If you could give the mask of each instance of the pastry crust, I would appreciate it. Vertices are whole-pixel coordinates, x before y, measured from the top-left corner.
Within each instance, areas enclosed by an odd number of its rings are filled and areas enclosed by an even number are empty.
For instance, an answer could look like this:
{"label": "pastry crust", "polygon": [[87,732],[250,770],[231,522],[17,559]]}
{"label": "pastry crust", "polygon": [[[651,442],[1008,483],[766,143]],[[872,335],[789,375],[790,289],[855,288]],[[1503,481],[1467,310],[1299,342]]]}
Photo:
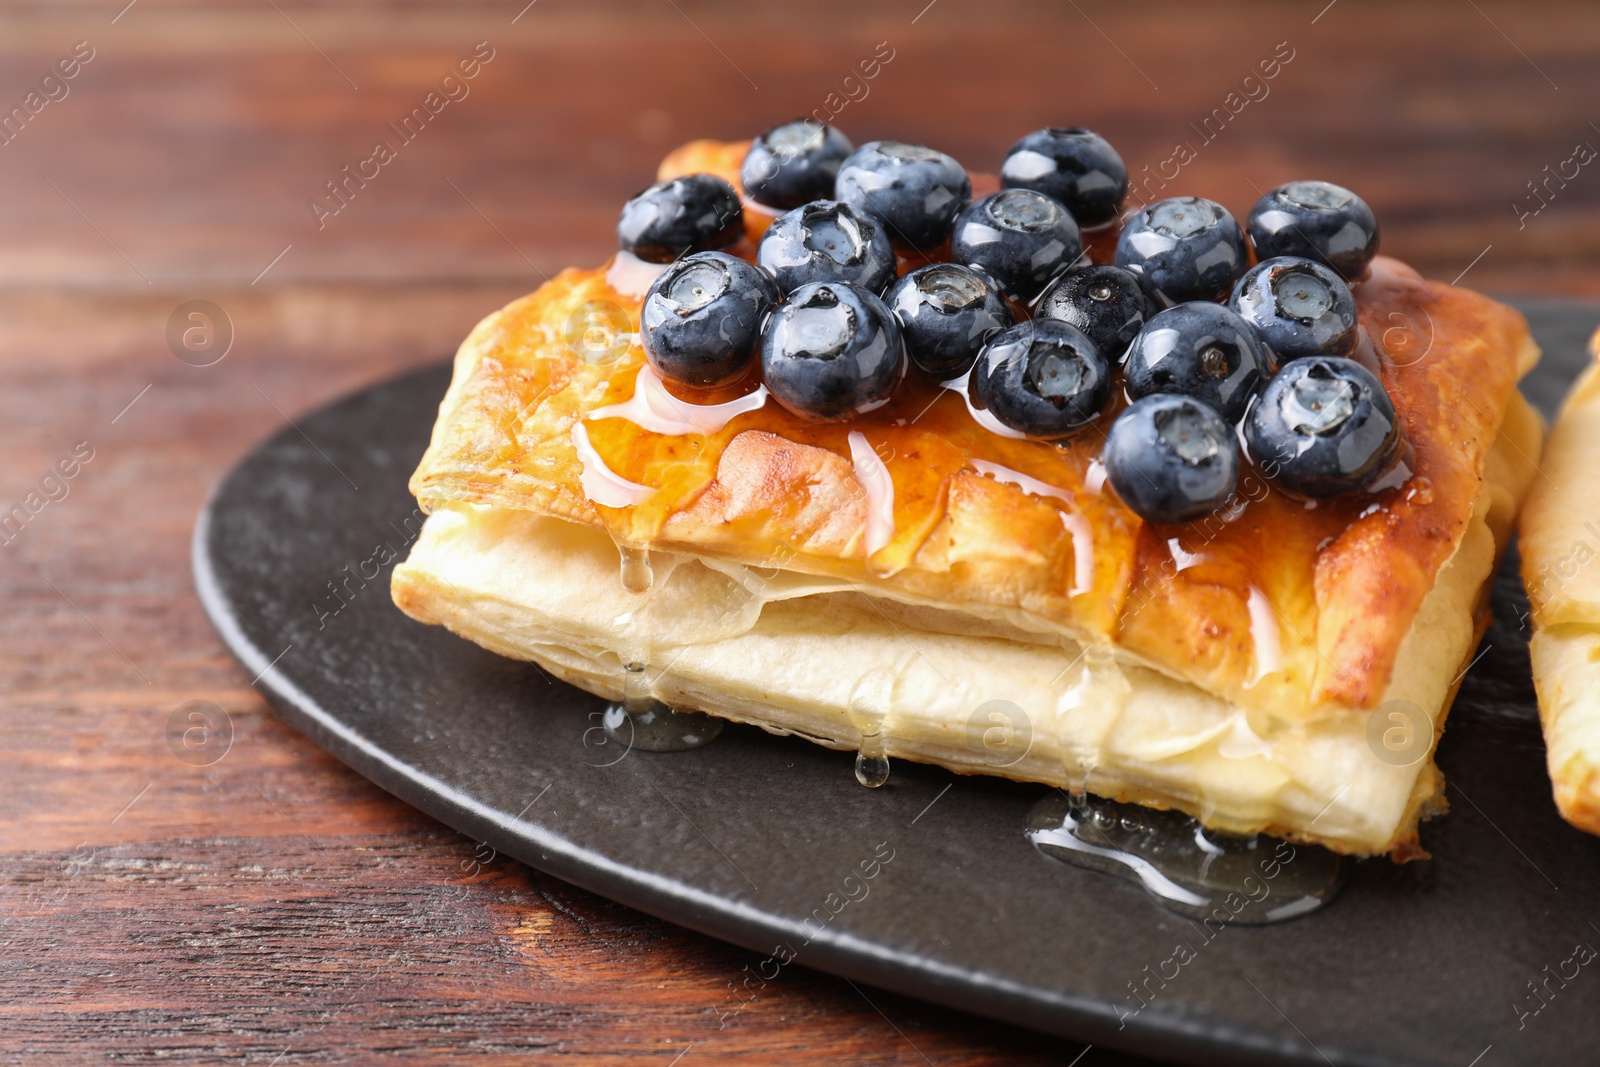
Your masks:
{"label": "pastry crust", "polygon": [[[1200,522],[1164,528],[1144,523],[1102,486],[1095,431],[1060,447],[997,436],[977,424],[958,394],[908,378],[887,406],[838,426],[807,424],[768,402],[717,423],[683,397],[654,393],[667,427],[615,415],[649,406],[651,384],[638,343],[594,347],[583,342],[595,322],[636,331],[642,287],[624,259],[601,271],[569,270],[481,323],[462,345],[429,449],[410,483],[424,510],[439,516],[394,580],[395,601],[415,617],[444,624],[498,651],[535,660],[597,692],[616,695],[617,639],[608,628],[543,612],[539,580],[512,581],[518,553],[557,566],[539,544],[553,520],[724,575],[763,569],[815,591],[760,612],[747,633],[693,644],[682,662],[723,653],[788,611],[788,644],[762,647],[761,677],[801,671],[764,703],[740,687],[741,676],[706,667],[699,682],[661,678],[664,693],[717,713],[849,748],[859,739],[836,692],[810,690],[799,651],[838,623],[840,589],[875,611],[913,612],[895,624],[982,668],[967,642],[992,640],[1048,658],[1057,684],[1079,650],[1104,650],[1138,693],[1157,693],[1240,718],[1255,737],[1322,746],[1301,769],[1244,785],[1235,760],[1207,787],[1136,759],[1113,772],[1101,740],[1079,754],[1040,748],[1037,765],[971,767],[946,735],[967,719],[944,705],[923,738],[909,724],[889,751],[951,767],[1069,785],[1197,812],[1235,828],[1265,828],[1359,853],[1404,848],[1440,788],[1429,758],[1396,774],[1371,757],[1363,733],[1374,709],[1404,699],[1438,723],[1481,628],[1485,586],[1538,457],[1541,426],[1514,386],[1538,356],[1521,315],[1477,293],[1427,281],[1383,256],[1355,292],[1366,339],[1358,355],[1383,378],[1413,448],[1392,489],[1307,507],[1247,474],[1238,505]],[[698,141],[668,156],[660,176],[703,170],[734,180],[745,145]],[[1312,804],[1369,777],[1373,782],[1337,832]],[[464,556],[492,551],[500,563],[482,587],[459,580]],[[770,217],[746,210],[747,233],[756,237]],[[737,399],[737,388],[692,400],[702,406]],[[821,666],[840,653],[839,641],[809,653]],[[473,621],[492,603],[494,625]],[[1064,695],[1032,694],[1056,708]]]}
{"label": "pastry crust", "polygon": [[[1090,790],[1124,801],[1188,811],[1215,828],[1241,833],[1264,832],[1356,854],[1418,855],[1416,824],[1442,808],[1441,780],[1428,751],[1401,765],[1374,758],[1369,731],[1372,714],[1355,710],[1309,722],[1277,723],[1161,672],[1099,656],[1000,620],[980,620],[942,606],[892,599],[847,580],[729,564],[719,558],[655,551],[651,592],[631,594],[622,585],[617,548],[603,530],[522,510],[466,504],[443,508],[430,516],[409,558],[393,571],[392,597],[409,616],[452,630],[500,654],[536,662],[556,676],[612,700],[621,698],[624,660],[646,663],[654,693],[670,702],[842,749],[859,747],[862,723],[850,711],[865,691],[880,703],[887,754],[967,773],[984,773]],[[1539,418],[1515,395],[1465,537],[1442,571],[1404,643],[1389,699],[1424,711],[1436,739],[1450,698],[1485,623],[1484,584],[1531,470],[1516,454],[1539,446]],[[998,750],[991,733],[1006,730]]]}
{"label": "pastry crust", "polygon": [[[750,565],[780,557],[787,568],[845,577],[984,614],[1024,615],[1032,627],[1083,642],[1109,642],[1155,667],[1262,711],[1303,718],[1382,702],[1399,648],[1439,571],[1463,536],[1514,381],[1537,355],[1519,314],[1476,294],[1420,280],[1399,265],[1385,265],[1391,288],[1363,293],[1362,317],[1369,333],[1381,337],[1391,317],[1434,324],[1434,352],[1414,365],[1383,364],[1384,377],[1414,447],[1415,479],[1374,508],[1362,499],[1328,501],[1313,512],[1246,475],[1246,507],[1180,527],[1152,527],[1094,486],[1095,433],[1066,448],[996,437],[974,424],[957,395],[909,381],[874,420],[836,426],[806,425],[770,403],[707,435],[661,436],[621,419],[586,420],[586,413],[630,399],[644,356],[635,344],[610,365],[588,365],[574,353],[567,327],[593,303],[637,313],[637,301],[611,289],[602,272],[565,271],[539,291],[485,320],[463,344],[432,443],[410,485],[426,512],[450,503],[482,503],[534,511],[599,526],[624,543],[703,553]],[[854,469],[846,437],[854,429],[887,458],[895,511],[894,535],[870,560],[866,554],[868,491]],[[599,461],[621,480],[655,491],[636,506],[615,508],[590,502],[572,428],[581,421]],[[1251,612],[1252,597],[1264,598],[1277,620],[1275,664],[1261,661],[1261,611]],[[1012,483],[1026,478],[1059,495],[1032,494]],[[991,464],[1008,482],[980,472],[971,461]]]}
{"label": "pastry crust", "polygon": [[[1600,366],[1591,364],[1578,380],[1563,405],[1540,464],[1542,475],[1533,486],[1520,525],[1520,548],[1534,631],[1530,643],[1532,669],[1547,747],[1548,766],[1556,802],[1564,819],[1590,833],[1600,833],[1600,567],[1594,562],[1600,551],[1600,492]],[[1590,341],[1590,353],[1600,359],[1599,333]]]}

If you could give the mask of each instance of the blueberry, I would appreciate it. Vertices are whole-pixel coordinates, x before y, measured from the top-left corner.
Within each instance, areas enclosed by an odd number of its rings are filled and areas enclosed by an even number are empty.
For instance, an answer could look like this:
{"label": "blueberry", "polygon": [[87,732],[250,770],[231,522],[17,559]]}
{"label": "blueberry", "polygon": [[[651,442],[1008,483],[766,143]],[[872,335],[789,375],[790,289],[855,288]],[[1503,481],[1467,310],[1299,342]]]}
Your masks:
{"label": "blueberry", "polygon": [[727,181],[710,174],[693,174],[654,184],[629,200],[624,206],[617,225],[618,247],[650,262],[668,263],[687,253],[718,248],[734,243],[743,233],[742,209],[737,193]]}
{"label": "blueberry", "polygon": [[1404,451],[1404,440],[1393,405],[1380,381],[1362,365],[1350,359],[1338,357],[1309,357],[1290,361],[1274,377],[1244,422],[1244,438],[1251,454],[1268,478],[1291,494],[1322,499],[1365,487],[1394,465]]}
{"label": "blueberry", "polygon": [[841,164],[835,182],[834,197],[883,220],[895,245],[924,251],[938,247],[948,235],[955,216],[971,198],[971,183],[963,167],[952,157],[923,146],[890,141],[872,141],[860,147]]}
{"label": "blueberry", "polygon": [[1066,322],[1084,332],[1110,361],[1117,362],[1152,313],[1144,292],[1135,276],[1120,268],[1107,264],[1098,264],[1070,270],[1064,274],[1043,293],[1034,308],[1035,316]]}
{"label": "blueberry", "polygon": [[1129,396],[1139,398],[1162,393],[1174,393],[1199,398],[1233,423],[1242,417],[1261,384],[1270,376],[1274,365],[1253,329],[1241,317],[1222,305],[1198,302],[1173,306],[1151,317],[1129,347],[1123,360],[1124,381]]}
{"label": "blueberry", "polygon": [[1165,306],[1195,300],[1222,300],[1247,268],[1250,256],[1243,233],[1233,216],[1218,203],[1198,197],[1179,197],[1158,201],[1135,212],[1126,222],[1115,249],[1114,263],[1140,277],[1148,292]]}
{"label": "blueberry", "polygon": [[1159,394],[1136,400],[1114,420],[1101,452],[1107,479],[1123,502],[1147,522],[1176,523],[1200,517],[1226,505],[1237,489],[1240,461],[1234,429],[1213,407],[1195,398],[1173,394]]}
{"label": "blueberry", "polygon": [[1318,355],[1350,355],[1359,341],[1355,302],[1344,279],[1330,269],[1306,258],[1280,257],[1264,261],[1248,271],[1234,289],[1229,305],[1252,326],[1279,361]]}
{"label": "blueberry", "polygon": [[902,344],[896,320],[878,296],[863,288],[835,281],[803,285],[773,312],[763,336],[761,356],[766,386],[784,408],[799,416],[816,421],[838,421],[885,403],[902,372]]}
{"label": "blueberry", "polygon": [[1365,201],[1344,187],[1321,181],[1296,181],[1277,187],[1261,198],[1251,211],[1247,221],[1250,239],[1260,260],[1290,255],[1312,259],[1328,265],[1351,281],[1362,276],[1379,247],[1379,231],[1375,215]]}
{"label": "blueberry", "polygon": [[884,297],[899,325],[906,351],[914,367],[940,382],[958,377],[969,369],[986,341],[1016,321],[1013,312],[989,278],[971,269],[954,263],[936,263],[908,273],[893,285]]}
{"label": "blueberry", "polygon": [[1029,188],[1062,202],[1082,227],[1091,228],[1113,221],[1128,187],[1127,169],[1121,157],[1102,136],[1081,127],[1041,129],[1025,136],[1010,149],[1002,165],[999,179],[1003,188]]}
{"label": "blueberry", "polygon": [[1024,320],[994,337],[977,357],[968,385],[972,401],[1007,427],[1033,438],[1052,439],[1064,437],[1099,418],[1111,394],[1110,366],[1093,342],[1076,328],[1052,319]]}
{"label": "blueberry", "polygon": [[790,292],[802,285],[828,281],[846,282],[880,293],[896,278],[897,263],[890,240],[880,221],[838,201],[819,200],[787,212],[769,226],[758,245],[756,263],[774,277],[781,292]]}
{"label": "blueberry", "polygon": [[851,142],[837,129],[803,117],[774,127],[753,140],[741,164],[740,181],[747,195],[755,202],[776,208],[791,209],[811,201],[831,197],[836,174],[841,163],[853,150]]}
{"label": "blueberry", "polygon": [[640,313],[642,343],[650,364],[665,378],[696,386],[711,386],[725,383],[743,372],[756,352],[763,320],[778,296],[770,278],[751,264],[722,252],[695,253],[670,265],[650,286]]}
{"label": "blueberry", "polygon": [[966,206],[957,216],[950,237],[950,259],[982,269],[998,281],[1006,293],[1023,302],[1031,301],[1050,280],[1075,262],[1083,250],[1077,223],[1058,201],[1028,189],[1009,189],[992,194]]}

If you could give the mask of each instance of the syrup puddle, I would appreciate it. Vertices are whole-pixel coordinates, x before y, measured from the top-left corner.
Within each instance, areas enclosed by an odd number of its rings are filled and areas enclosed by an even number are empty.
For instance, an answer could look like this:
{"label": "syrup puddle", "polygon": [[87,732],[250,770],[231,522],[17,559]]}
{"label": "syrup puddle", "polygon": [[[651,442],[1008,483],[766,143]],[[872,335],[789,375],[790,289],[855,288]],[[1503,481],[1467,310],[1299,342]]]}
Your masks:
{"label": "syrup puddle", "polygon": [[1039,851],[1052,859],[1114,875],[1139,884],[1160,905],[1189,918],[1260,926],[1296,918],[1324,907],[1335,898],[1344,881],[1345,864],[1339,855],[1315,846],[1298,845],[1260,835],[1241,838],[1206,830],[1197,820],[1180,812],[1155,810],[1087,795],[1073,796],[1055,789],[1034,806],[1028,817],[1026,835]]}
{"label": "syrup puddle", "polygon": [[592,446],[582,420],[573,424],[571,438],[582,467],[580,481],[586,498],[594,503],[610,507],[637,506],[655,495],[656,489],[622,478],[608,467]]}
{"label": "syrup puddle", "polygon": [[666,435],[700,434],[709,435],[720,431],[737,415],[759,409],[766,403],[768,392],[764,384],[748,395],[724,403],[708,405],[691,404],[671,394],[659,375],[649,363],[643,363],[637,372],[633,396],[627,401],[598,408],[586,415],[592,421],[613,418],[623,418],[646,430]]}
{"label": "syrup puddle", "polygon": [[607,735],[626,749],[650,752],[671,752],[692,750],[708,744],[720,735],[725,724],[723,720],[697,712],[676,710],[655,698],[651,691],[643,664],[632,663],[624,665],[624,697],[622,703],[609,705],[602,716],[602,725]]}
{"label": "syrup puddle", "polygon": [[957,392],[962,398],[971,416],[978,424],[991,432],[1004,437],[1015,439],[1026,439],[1026,435],[1012,429],[1001,423],[985,410],[974,406],[968,390],[968,384],[972,370],[957,378],[939,383],[942,388]]}

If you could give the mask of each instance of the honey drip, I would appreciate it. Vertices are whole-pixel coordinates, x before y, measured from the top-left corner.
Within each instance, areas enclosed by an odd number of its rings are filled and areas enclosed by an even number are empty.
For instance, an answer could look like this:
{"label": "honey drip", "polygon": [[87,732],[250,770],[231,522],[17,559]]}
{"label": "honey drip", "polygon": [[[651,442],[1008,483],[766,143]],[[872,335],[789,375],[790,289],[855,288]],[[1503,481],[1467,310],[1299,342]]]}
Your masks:
{"label": "honey drip", "polygon": [[[723,720],[697,712],[676,710],[658,699],[648,678],[645,664],[649,651],[649,641],[632,638],[625,641],[627,649],[623,671],[623,696],[621,702],[608,707],[602,717],[602,725],[607,736],[628,750],[655,752],[685,751],[703,746],[716,738],[725,726]],[[630,594],[642,596],[650,592],[655,581],[647,548],[619,544],[621,583]],[[642,608],[619,617],[618,623],[626,628],[637,626],[646,634]]]}
{"label": "honey drip", "polygon": [[623,545],[618,545],[621,558],[621,580],[624,587],[628,592],[637,595],[647,594],[651,589],[653,582],[653,572],[647,548]]}
{"label": "honey drip", "polygon": [[[1078,678],[1057,706],[1057,740],[1067,780],[1074,793],[1088,789],[1089,778],[1100,762],[1100,743],[1122,713],[1131,690],[1111,648],[1100,645],[1089,645],[1081,652]],[[1092,735],[1093,741],[1086,743],[1085,733]]]}
{"label": "honey drip", "polygon": [[[889,760],[881,751],[882,745],[881,738],[875,735],[871,738],[863,736],[862,747],[856,755],[854,771],[856,779],[860,784],[869,788],[879,788],[888,782],[891,771]],[[868,740],[873,742],[874,753],[868,754]]]}
{"label": "honey drip", "polygon": [[869,788],[880,788],[888,782],[891,770],[887,753],[887,726],[892,698],[893,676],[884,668],[875,668],[863,675],[852,691],[849,702],[849,717],[861,734],[854,766],[856,781]]}

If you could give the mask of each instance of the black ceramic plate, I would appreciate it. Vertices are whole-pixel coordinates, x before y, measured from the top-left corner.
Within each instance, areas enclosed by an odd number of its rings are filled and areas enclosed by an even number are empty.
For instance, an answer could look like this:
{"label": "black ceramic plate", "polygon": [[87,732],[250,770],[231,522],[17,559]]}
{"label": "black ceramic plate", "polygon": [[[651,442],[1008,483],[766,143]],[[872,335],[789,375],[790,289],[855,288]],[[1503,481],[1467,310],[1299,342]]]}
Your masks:
{"label": "black ceramic plate", "polygon": [[[259,447],[219,485],[196,526],[194,553],[199,595],[226,642],[287,720],[352,767],[434,817],[531,865],[644,911],[769,955],[1062,1036],[1193,1064],[1481,1065],[1594,1062],[1600,1048],[1600,964],[1579,964],[1600,941],[1600,842],[1563,824],[1551,802],[1522,629],[1525,601],[1510,560],[1496,587],[1496,621],[1462,688],[1437,758],[1449,779],[1450,814],[1425,826],[1429,863],[1362,862],[1333,906],[1295,922],[1210,933],[1152,903],[1137,885],[1043,858],[1023,837],[1024,818],[1042,788],[897,762],[890,785],[874,792],[855,784],[850,755],[736,726],[698,752],[651,755],[598,744],[598,699],[402,615],[389,602],[387,558],[405,552],[419,518],[405,483],[424,448],[449,372],[441,365],[377,386],[307,417]],[[1551,304],[1528,307],[1547,357],[1526,390],[1549,412],[1581,362],[1582,340],[1600,319],[1597,308]],[[1135,1015],[1132,982],[1156,993]],[[1190,946],[1188,963],[1172,964],[1178,945]]]}

